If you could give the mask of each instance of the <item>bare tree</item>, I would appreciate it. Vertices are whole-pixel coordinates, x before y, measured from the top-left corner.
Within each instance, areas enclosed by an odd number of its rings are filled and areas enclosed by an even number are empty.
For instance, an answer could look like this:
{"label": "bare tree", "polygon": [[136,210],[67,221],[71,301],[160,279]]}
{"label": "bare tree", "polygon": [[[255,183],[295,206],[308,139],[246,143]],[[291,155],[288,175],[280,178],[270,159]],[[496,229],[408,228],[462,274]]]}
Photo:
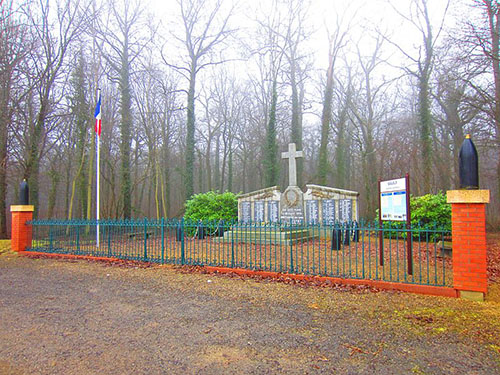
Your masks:
{"label": "bare tree", "polygon": [[0,2],[0,238],[7,238],[7,232],[6,204],[7,194],[7,173],[9,161],[8,145],[9,143],[9,128],[14,116],[16,98],[12,91],[18,86],[19,75],[19,66],[22,60],[24,60],[31,49],[32,44],[28,37],[26,29],[18,19],[19,13],[13,6],[12,1]]}
{"label": "bare tree", "polygon": [[323,185],[326,185],[327,181],[327,175],[329,170],[328,155],[328,144],[330,128],[332,120],[332,108],[334,84],[334,76],[335,66],[341,50],[346,44],[347,31],[342,29],[341,20],[337,19],[336,23],[336,27],[334,31],[330,32],[328,38],[329,42],[328,65],[326,76],[326,81],[324,90],[323,105],[321,119],[321,135],[318,166],[318,182]]}
{"label": "bare tree", "polygon": [[120,134],[121,138],[120,147],[120,158],[121,196],[123,212],[123,217],[127,218],[131,217],[133,208],[132,203],[131,154],[132,132],[133,130],[131,76],[133,69],[132,65],[151,40],[154,33],[153,29],[145,33],[144,28],[148,25],[143,8],[139,2],[122,1],[124,3],[112,2],[109,6],[108,19],[102,22],[97,23],[97,31],[96,36],[100,39],[102,48],[102,56],[111,68],[111,78],[118,82],[120,93]]}
{"label": "bare tree", "polygon": [[422,39],[422,44],[418,49],[416,56],[406,50],[389,38],[385,37],[387,41],[396,47],[411,61],[413,66],[403,68],[409,75],[416,79],[418,87],[418,119],[420,142],[421,176],[421,185],[423,192],[427,193],[431,192],[432,182],[432,170],[433,151],[432,142],[434,134],[434,128],[432,123],[431,102],[431,93],[430,84],[431,76],[434,65],[434,50],[440,34],[443,28],[445,18],[449,5],[448,1],[441,20],[441,24],[436,34],[434,33],[428,9],[427,0],[412,0],[410,7],[410,15],[401,12],[393,5],[393,9],[406,21],[418,31]]}
{"label": "bare tree", "polygon": [[[494,124],[497,146],[498,151],[500,143],[500,38],[500,5],[497,0],[474,0],[473,6],[479,11],[480,15],[478,20],[472,21],[468,19],[465,22],[465,31],[459,41],[463,45],[471,47],[469,56],[468,57],[470,61],[476,63],[480,67],[489,66],[490,68],[486,72],[493,75],[493,87],[476,82],[473,86],[484,100],[486,104],[485,108],[488,116]],[[497,196],[500,197],[500,154],[497,155]]]}
{"label": "bare tree", "polygon": [[[53,91],[62,68],[67,54],[71,44],[83,30],[87,20],[87,5],[82,1],[60,1],[56,7],[56,15],[51,13],[51,2],[47,0],[39,0],[24,9],[32,33],[37,40],[39,46],[32,55],[32,69],[36,78],[36,85],[35,90],[38,102],[38,109],[36,118],[30,130],[29,148],[24,176],[29,181],[31,202],[35,207],[35,213],[39,208],[39,183],[40,163],[43,139],[47,131],[46,126],[47,118],[53,110],[57,99],[53,97]],[[57,23],[51,23],[51,17],[57,17]]]}
{"label": "bare tree", "polygon": [[209,2],[201,0],[178,0],[182,22],[183,34],[173,36],[184,46],[186,54],[184,60],[179,64],[175,64],[164,57],[164,62],[182,75],[188,82],[187,98],[186,145],[185,158],[186,162],[185,179],[185,192],[187,199],[194,193],[195,132],[195,101],[197,76],[200,71],[208,66],[221,64],[228,60],[216,55],[217,49],[224,45],[227,39],[233,31],[229,26],[229,22],[233,9],[225,10],[222,0],[216,0]]}
{"label": "bare tree", "polygon": [[[279,29],[276,30],[282,40],[284,55],[288,64],[287,74],[291,90],[291,100],[292,108],[290,141],[297,145],[297,149],[302,150],[303,137],[302,120],[305,89],[304,82],[306,78],[308,66],[303,48],[311,34],[306,29],[307,12],[311,3],[295,0],[287,2],[285,25],[283,34]],[[303,158],[297,160],[297,182],[298,186],[303,186]]]}
{"label": "bare tree", "polygon": [[383,41],[382,37],[378,36],[375,41],[375,46],[371,55],[364,56],[358,46],[358,59],[361,71],[357,92],[353,93],[350,108],[353,123],[357,126],[358,131],[355,137],[361,152],[361,166],[366,204],[366,213],[370,216],[374,216],[376,205],[376,192],[378,169],[378,162],[376,157],[375,136],[376,129],[379,128],[381,118],[384,114],[384,99],[382,97],[387,86],[390,82],[385,82],[375,85],[373,76],[376,68],[383,62],[380,56]]}

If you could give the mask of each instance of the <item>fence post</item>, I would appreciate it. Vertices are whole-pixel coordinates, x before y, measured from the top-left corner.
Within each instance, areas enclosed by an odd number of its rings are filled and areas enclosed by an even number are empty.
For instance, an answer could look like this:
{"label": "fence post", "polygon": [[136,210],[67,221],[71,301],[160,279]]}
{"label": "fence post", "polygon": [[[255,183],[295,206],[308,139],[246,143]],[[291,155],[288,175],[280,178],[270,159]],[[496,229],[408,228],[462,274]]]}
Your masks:
{"label": "fence post", "polygon": [[108,257],[112,257],[111,242],[111,238],[112,222],[109,222],[108,220],[107,231],[107,241],[108,253]]}
{"label": "fence post", "polygon": [[49,222],[49,250],[52,252],[54,250],[53,245],[53,233],[52,229],[53,227],[51,222]]}
{"label": "fence post", "polygon": [[230,231],[227,233],[230,233],[231,237],[231,267],[234,268],[235,266],[235,262],[234,264],[235,259],[234,248],[234,232],[233,234],[234,228],[234,222],[233,220],[233,224]]}
{"label": "fence post", "polygon": [[294,269],[293,252],[293,227],[292,220],[290,220],[290,273],[294,273]]}
{"label": "fence post", "polygon": [[485,207],[490,199],[490,194],[489,190],[453,190],[447,192],[447,202],[452,204],[452,252],[453,274],[453,286],[457,291],[461,298],[483,301],[487,290],[486,234]]}
{"label": "fence post", "polygon": [[33,219],[34,206],[30,205],[13,205],[10,207],[11,213],[11,246],[12,250],[17,252],[24,251],[32,246],[32,225],[26,223]]}
{"label": "fence post", "polygon": [[161,264],[163,264],[165,263],[164,252],[164,217],[162,217],[161,220],[161,257]]}
{"label": "fence post", "polygon": [[181,231],[181,265],[184,265],[185,261],[185,250],[184,231],[184,218],[182,218],[181,221],[180,225]]}
{"label": "fence post", "polygon": [[76,245],[77,253],[81,252],[80,251],[80,227],[78,224],[76,227],[77,234],[76,232]]}
{"label": "fence post", "polygon": [[147,253],[147,236],[148,238],[147,225],[148,223],[147,218],[144,218],[144,260],[147,261],[148,254]]}

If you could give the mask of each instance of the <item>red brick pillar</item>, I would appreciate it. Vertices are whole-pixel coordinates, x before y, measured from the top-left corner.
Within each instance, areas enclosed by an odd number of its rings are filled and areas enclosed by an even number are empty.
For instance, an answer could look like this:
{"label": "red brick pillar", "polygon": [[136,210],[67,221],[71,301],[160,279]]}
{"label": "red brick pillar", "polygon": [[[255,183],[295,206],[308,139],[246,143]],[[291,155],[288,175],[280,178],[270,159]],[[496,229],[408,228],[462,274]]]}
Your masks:
{"label": "red brick pillar", "polygon": [[30,205],[12,205],[11,208],[12,221],[11,222],[11,246],[12,250],[17,252],[26,250],[26,248],[31,247],[32,235],[32,226],[26,224],[27,221],[32,220],[33,216],[34,206]]}
{"label": "red brick pillar", "polygon": [[452,204],[452,250],[453,272],[453,286],[457,290],[460,297],[463,298],[482,301],[487,291],[487,281],[486,229],[485,210],[486,203],[489,203],[490,195],[489,190],[455,190],[447,192],[447,202]]}

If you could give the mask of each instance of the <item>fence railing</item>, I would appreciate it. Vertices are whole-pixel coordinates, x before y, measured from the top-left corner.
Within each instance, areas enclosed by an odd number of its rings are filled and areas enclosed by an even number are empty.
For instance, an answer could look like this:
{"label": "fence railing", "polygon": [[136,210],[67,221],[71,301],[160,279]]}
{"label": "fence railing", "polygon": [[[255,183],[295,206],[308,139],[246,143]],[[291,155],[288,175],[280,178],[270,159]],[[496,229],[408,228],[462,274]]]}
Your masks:
{"label": "fence railing", "polygon": [[[389,223],[352,222],[331,224],[299,225],[285,223],[197,222],[172,219],[144,220],[90,220],[32,220],[33,239],[30,251],[109,257],[167,264],[217,266],[300,274],[375,280],[437,286],[452,286],[452,261],[444,245],[451,235],[450,229],[425,226],[408,229]],[[99,247],[97,243],[97,231],[99,231]]]}

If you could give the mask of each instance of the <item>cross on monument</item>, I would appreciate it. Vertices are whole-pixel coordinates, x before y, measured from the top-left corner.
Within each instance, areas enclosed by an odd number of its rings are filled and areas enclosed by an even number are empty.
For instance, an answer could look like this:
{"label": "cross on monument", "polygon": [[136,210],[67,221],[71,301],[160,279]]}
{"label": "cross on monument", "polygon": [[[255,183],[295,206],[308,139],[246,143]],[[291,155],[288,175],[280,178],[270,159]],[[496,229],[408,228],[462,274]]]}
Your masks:
{"label": "cross on monument", "polygon": [[288,152],[282,152],[282,159],[289,159],[289,186],[297,186],[297,179],[296,162],[296,158],[303,157],[303,151],[297,151],[296,148],[296,144],[291,142],[288,146]]}

